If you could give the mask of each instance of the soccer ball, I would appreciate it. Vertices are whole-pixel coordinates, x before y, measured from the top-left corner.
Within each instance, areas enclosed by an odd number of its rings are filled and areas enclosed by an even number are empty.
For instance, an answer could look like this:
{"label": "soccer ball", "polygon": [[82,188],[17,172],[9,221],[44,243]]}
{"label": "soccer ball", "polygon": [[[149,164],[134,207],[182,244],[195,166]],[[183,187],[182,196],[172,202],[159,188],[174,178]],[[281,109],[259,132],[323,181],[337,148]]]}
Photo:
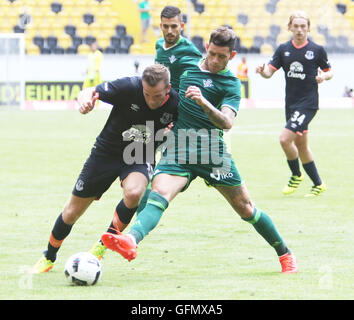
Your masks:
{"label": "soccer ball", "polygon": [[101,264],[97,257],[92,254],[88,252],[81,252],[72,255],[67,261],[65,265],[64,272],[66,277],[70,284],[75,285],[85,286],[90,285],[95,285],[101,277],[102,273],[102,269]]}

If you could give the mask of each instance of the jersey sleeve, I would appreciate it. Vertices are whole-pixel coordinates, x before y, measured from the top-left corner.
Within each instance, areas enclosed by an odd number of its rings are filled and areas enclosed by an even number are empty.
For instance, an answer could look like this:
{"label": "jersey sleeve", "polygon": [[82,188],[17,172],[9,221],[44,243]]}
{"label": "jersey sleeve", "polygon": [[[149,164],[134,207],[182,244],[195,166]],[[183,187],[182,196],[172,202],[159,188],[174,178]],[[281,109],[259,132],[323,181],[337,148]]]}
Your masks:
{"label": "jersey sleeve", "polygon": [[125,78],[121,78],[110,82],[105,82],[96,86],[96,90],[99,94],[99,100],[113,105],[118,104],[120,98],[121,100],[123,95],[125,99],[125,97],[130,94],[131,96],[133,87],[130,78],[126,77]]}
{"label": "jersey sleeve", "polygon": [[331,68],[331,66],[328,60],[327,54],[325,50],[322,46],[320,46],[318,60],[317,62],[322,71],[329,71]]}
{"label": "jersey sleeve", "polygon": [[237,79],[234,83],[234,85],[232,85],[228,86],[226,90],[226,94],[225,94],[221,104],[221,108],[226,107],[230,109],[237,115],[238,112],[241,99],[241,83],[239,79]]}
{"label": "jersey sleeve", "polygon": [[199,61],[202,57],[196,54],[192,55],[186,56],[181,57],[180,62],[179,60],[179,65],[181,73],[181,74],[186,70],[198,64]]}
{"label": "jersey sleeve", "polygon": [[268,65],[272,68],[276,70],[280,69],[282,66],[282,56],[281,54],[283,50],[282,51],[282,46],[279,46],[274,53],[272,57],[268,63]]}

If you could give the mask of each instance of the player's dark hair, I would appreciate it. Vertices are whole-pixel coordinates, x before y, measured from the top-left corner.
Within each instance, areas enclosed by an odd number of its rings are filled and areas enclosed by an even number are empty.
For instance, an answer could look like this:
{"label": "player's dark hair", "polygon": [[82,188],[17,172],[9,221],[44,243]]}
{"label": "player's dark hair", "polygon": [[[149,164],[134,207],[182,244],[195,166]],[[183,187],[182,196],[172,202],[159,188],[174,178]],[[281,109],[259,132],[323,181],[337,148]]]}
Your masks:
{"label": "player's dark hair", "polygon": [[225,26],[220,26],[222,27],[219,27],[211,33],[209,41],[209,44],[212,43],[215,45],[225,47],[225,46],[229,47],[230,51],[233,51],[235,46],[236,40],[237,38],[235,32],[231,29]]}
{"label": "player's dark hair", "polygon": [[170,19],[175,17],[178,16],[179,20],[182,20],[182,16],[181,11],[179,8],[174,6],[168,5],[169,6],[165,6],[161,12],[160,18],[165,18]]}
{"label": "player's dark hair", "polygon": [[148,85],[153,87],[157,85],[160,81],[164,82],[166,87],[169,85],[170,81],[170,73],[168,68],[161,64],[157,63],[147,67],[144,71],[142,75],[142,80],[148,84]]}

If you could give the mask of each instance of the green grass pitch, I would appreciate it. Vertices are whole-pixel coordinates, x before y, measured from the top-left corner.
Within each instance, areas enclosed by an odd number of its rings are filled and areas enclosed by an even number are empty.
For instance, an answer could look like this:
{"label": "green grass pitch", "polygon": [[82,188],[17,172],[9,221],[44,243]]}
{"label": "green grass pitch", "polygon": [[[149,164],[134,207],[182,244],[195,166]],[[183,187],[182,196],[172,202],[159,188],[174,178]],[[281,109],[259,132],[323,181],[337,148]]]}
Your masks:
{"label": "green grass pitch", "polygon": [[0,112],[0,166],[1,170],[0,189],[0,284],[0,299],[166,299],[170,300],[187,299],[227,300],[250,299],[354,299],[353,247],[354,241],[353,196],[354,164],[354,110],[320,110],[310,127],[310,143],[320,173],[329,190],[317,198],[303,198],[312,185],[307,177],[298,191],[286,198],[280,192],[290,176],[278,139],[284,120],[284,110],[251,109],[241,111],[231,132],[232,152],[254,202],[271,216],[283,238],[299,259],[299,274],[283,275],[275,252],[255,231],[252,226],[242,221],[223,198],[213,188],[207,188],[200,179],[195,180],[187,191],[181,194],[172,202],[162,218],[159,225],[139,246],[137,259],[129,263],[114,252],[108,251],[103,261],[103,275],[99,283],[92,287],[73,287],[67,284],[63,271],[66,260],[73,253],[88,250],[106,228],[111,220],[115,206],[121,198],[121,190],[118,182],[78,220],[68,238],[64,241],[54,268],[46,274],[32,276],[27,273],[45,248],[54,222],[68,198],[84,162],[108,115],[107,111],[94,111],[84,116],[75,111],[48,111],[26,112],[5,110]]}

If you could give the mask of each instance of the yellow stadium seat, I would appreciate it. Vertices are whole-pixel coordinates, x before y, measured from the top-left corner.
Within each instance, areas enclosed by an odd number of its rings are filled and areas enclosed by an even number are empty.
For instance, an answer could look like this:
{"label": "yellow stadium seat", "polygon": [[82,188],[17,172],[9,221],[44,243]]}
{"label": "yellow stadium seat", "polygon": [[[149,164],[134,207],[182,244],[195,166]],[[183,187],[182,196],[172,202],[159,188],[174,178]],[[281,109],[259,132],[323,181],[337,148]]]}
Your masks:
{"label": "yellow stadium seat", "polygon": [[40,54],[40,50],[39,47],[32,43],[28,44],[26,44],[26,53],[29,55],[36,55]]}
{"label": "yellow stadium seat", "polygon": [[70,36],[65,34],[62,34],[61,37],[58,38],[59,45],[63,48],[66,49],[71,46],[72,41]]}
{"label": "yellow stadium seat", "polygon": [[108,37],[101,37],[97,38],[96,36],[96,39],[98,39],[98,43],[100,47],[104,49],[108,47],[110,44],[110,38]]}
{"label": "yellow stadium seat", "polygon": [[81,44],[78,48],[78,53],[81,55],[88,55],[90,51],[90,47],[86,44]]}
{"label": "yellow stadium seat", "polygon": [[267,44],[263,44],[260,49],[260,53],[266,55],[273,55],[274,51],[274,49],[271,45]]}

